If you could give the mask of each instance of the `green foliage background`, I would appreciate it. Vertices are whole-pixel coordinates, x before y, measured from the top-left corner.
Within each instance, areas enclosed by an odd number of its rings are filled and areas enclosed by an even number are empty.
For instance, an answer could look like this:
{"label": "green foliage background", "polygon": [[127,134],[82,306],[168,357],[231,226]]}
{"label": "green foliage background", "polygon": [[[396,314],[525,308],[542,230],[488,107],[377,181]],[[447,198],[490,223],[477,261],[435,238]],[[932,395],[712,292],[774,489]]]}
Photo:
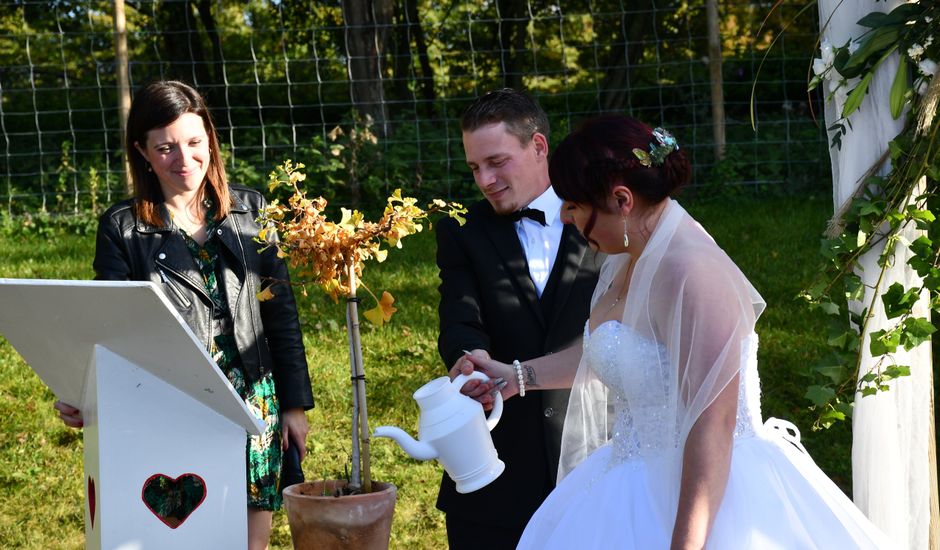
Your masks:
{"label": "green foliage background", "polygon": [[[375,107],[353,97],[363,86],[381,94],[386,118],[381,141],[361,158],[371,169],[363,183],[362,203],[399,187],[409,196],[463,199],[475,195],[464,165],[457,119],[472,97],[499,86],[525,87],[535,93],[551,116],[554,142],[585,116],[602,111],[624,112],[673,131],[702,176],[698,183],[712,188],[821,189],[829,179],[824,136],[812,119],[819,107],[805,92],[806,71],[816,42],[813,17],[800,17],[773,49],[757,83],[759,133],[749,129],[748,101],[757,66],[773,37],[805,2],[784,0],[759,34],[758,30],[769,9],[768,2],[727,0],[720,2],[724,91],[729,155],[716,166],[713,155],[705,0],[577,1],[511,0],[472,2],[425,0],[373,0],[376,22],[348,26],[343,6],[357,4],[351,0],[141,0],[126,3],[130,81],[133,88],[155,78],[180,78],[196,85],[207,97],[219,128],[233,182],[258,185],[271,168],[287,157],[307,160],[337,124],[348,128],[358,116],[377,112]],[[0,206],[8,214],[88,211],[110,203],[123,194],[113,30],[112,2],[101,0],[11,0],[0,4]],[[357,37],[374,38],[381,44],[374,73],[381,81],[350,84],[351,42]],[[356,199],[347,186],[331,186],[329,200],[348,203]]]}

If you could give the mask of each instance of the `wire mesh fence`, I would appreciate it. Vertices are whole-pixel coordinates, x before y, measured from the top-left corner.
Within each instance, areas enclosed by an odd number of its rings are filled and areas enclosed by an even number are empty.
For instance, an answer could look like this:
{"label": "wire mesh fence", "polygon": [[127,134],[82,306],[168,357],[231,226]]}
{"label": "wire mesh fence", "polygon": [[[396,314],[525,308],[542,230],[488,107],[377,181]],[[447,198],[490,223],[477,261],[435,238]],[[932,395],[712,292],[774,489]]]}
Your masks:
{"label": "wire mesh fence", "polygon": [[[553,143],[585,117],[600,112],[620,111],[671,130],[690,154],[698,188],[703,191],[744,187],[790,191],[829,182],[825,137],[813,118],[814,100],[805,93],[807,68],[815,46],[816,24],[812,13],[796,16],[805,3],[732,0],[719,1],[722,73],[727,141],[725,158],[715,161],[706,0],[591,0],[587,1],[487,0],[472,3],[425,0],[334,0],[327,2],[276,0],[143,0],[126,2],[128,73],[132,89],[153,79],[178,78],[195,85],[206,96],[219,129],[231,181],[260,187],[272,167],[287,157],[305,162],[314,192],[363,203],[399,186],[409,193],[464,198],[476,195],[464,162],[458,122],[461,111],[475,96],[503,85],[529,89],[551,116]],[[98,0],[10,0],[0,7],[0,195],[6,214],[92,212],[125,194],[118,103],[113,2]],[[754,78],[758,132],[752,131],[749,106]],[[764,62],[758,79],[758,68],[772,41],[789,25]]]}

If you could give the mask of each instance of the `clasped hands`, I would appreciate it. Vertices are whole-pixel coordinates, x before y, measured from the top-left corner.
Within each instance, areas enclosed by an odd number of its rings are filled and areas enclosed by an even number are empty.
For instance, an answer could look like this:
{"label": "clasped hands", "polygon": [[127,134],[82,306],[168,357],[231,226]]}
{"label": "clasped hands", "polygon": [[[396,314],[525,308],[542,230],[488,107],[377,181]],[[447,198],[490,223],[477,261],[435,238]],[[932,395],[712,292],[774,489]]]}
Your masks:
{"label": "clasped hands", "polygon": [[497,391],[501,394],[504,400],[516,395],[519,391],[518,381],[512,365],[492,360],[486,350],[480,349],[475,349],[471,351],[465,351],[463,356],[457,359],[448,373],[451,381],[460,374],[470,375],[475,371],[479,371],[485,374],[490,380],[484,381],[476,379],[469,380],[459,389],[462,393],[481,403],[486,411],[492,409]]}

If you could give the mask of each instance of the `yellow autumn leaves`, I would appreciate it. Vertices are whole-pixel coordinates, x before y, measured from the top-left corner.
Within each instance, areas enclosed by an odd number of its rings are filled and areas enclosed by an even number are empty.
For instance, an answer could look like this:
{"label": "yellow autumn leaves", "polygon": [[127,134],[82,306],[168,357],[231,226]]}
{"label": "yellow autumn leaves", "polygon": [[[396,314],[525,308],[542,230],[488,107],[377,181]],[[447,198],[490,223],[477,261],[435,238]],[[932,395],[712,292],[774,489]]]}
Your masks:
{"label": "yellow autumn leaves", "polygon": [[[316,283],[335,300],[341,296],[350,297],[355,295],[349,272],[354,273],[356,280],[361,279],[364,263],[369,260],[385,261],[389,250],[383,246],[401,248],[402,239],[423,230],[423,225],[434,213],[443,213],[463,224],[466,210],[459,204],[436,199],[425,209],[418,207],[416,199],[402,196],[400,188],[389,197],[381,218],[376,222],[366,221],[360,211],[342,208],[340,222],[334,222],[327,219],[324,213],[328,202],[322,197],[308,198],[300,184],[306,180],[306,175],[301,171],[305,165],[287,160],[270,174],[268,187],[270,192],[284,185],[290,186],[294,190],[286,204],[273,200],[261,214],[259,221],[263,228],[257,239],[277,248],[278,256],[287,258],[293,271],[293,277],[299,284]],[[388,321],[396,310],[393,296],[385,291],[379,300],[367,287],[363,285],[377,303],[376,307],[363,313],[368,321],[378,325]],[[271,299],[274,295],[269,286],[257,294],[259,300]],[[268,233],[273,229],[278,233],[278,239],[269,238]]]}

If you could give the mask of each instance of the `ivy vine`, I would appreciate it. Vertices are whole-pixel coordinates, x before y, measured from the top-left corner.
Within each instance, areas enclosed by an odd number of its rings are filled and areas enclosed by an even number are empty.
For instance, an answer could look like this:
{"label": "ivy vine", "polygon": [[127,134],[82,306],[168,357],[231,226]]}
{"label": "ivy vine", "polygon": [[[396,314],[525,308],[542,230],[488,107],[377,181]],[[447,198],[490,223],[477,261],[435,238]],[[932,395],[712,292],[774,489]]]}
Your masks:
{"label": "ivy vine", "polygon": [[[820,249],[824,262],[813,284],[802,294],[810,305],[826,313],[831,321],[827,340],[831,352],[811,369],[812,384],[805,393],[818,417],[813,428],[826,428],[851,416],[856,393],[866,396],[890,389],[890,381],[910,374],[912,366],[897,363],[894,353],[901,349],[910,350],[927,341],[936,330],[930,319],[914,312],[914,304],[923,296],[929,297],[930,311],[940,311],[940,222],[934,213],[940,211],[940,163],[937,114],[940,97],[940,78],[935,77],[940,56],[940,22],[940,3],[916,2],[900,5],[889,13],[873,12],[857,22],[868,30],[864,35],[842,46],[821,43],[821,57],[814,62],[809,89],[824,88],[841,113],[841,118],[829,127],[833,147],[841,147],[841,139],[851,127],[851,117],[859,109],[876,72],[895,51],[900,59],[889,97],[891,114],[896,118],[907,112],[904,129],[889,144],[885,155],[871,167],[855,195],[836,216]],[[900,246],[910,250],[908,264],[920,278],[918,283],[908,287],[896,282],[887,286],[886,273],[896,260]],[[869,351],[875,363],[871,371],[861,373],[862,349],[878,301],[882,302],[889,326],[870,333]],[[871,250],[879,251],[875,283],[866,285],[860,275],[860,259]],[[914,225],[921,234],[911,242],[904,237],[904,229]],[[892,170],[885,176],[877,175],[884,163],[890,161]]]}

